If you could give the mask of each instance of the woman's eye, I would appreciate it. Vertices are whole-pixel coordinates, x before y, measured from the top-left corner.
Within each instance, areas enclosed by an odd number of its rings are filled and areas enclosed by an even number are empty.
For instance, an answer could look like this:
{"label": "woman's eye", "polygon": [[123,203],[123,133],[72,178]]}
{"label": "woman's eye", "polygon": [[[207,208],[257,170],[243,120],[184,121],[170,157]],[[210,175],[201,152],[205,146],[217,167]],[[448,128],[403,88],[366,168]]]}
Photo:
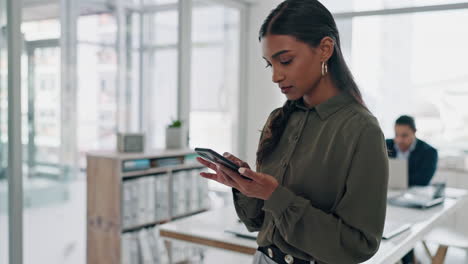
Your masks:
{"label": "woman's eye", "polygon": [[288,65],[292,62],[292,58],[291,60],[283,61],[281,61],[281,64],[284,65]]}

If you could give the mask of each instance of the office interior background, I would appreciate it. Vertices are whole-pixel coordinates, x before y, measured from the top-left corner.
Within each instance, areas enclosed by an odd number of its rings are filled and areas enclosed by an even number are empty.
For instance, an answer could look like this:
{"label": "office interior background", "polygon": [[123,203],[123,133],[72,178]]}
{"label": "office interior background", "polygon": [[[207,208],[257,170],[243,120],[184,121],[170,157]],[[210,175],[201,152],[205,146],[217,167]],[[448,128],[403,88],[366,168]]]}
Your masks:
{"label": "office interior background", "polygon": [[[165,149],[166,126],[176,119],[182,120],[189,133],[189,147],[209,147],[221,152],[228,151],[254,164],[259,133],[269,113],[284,102],[285,98],[271,81],[271,71],[265,67],[258,38],[259,26],[270,10],[281,1],[273,0],[0,0],[0,263],[9,263],[10,251],[22,255],[24,264],[50,263],[86,263],[86,152],[116,149],[117,132],[145,133],[145,149]],[[440,160],[436,177],[451,186],[468,188],[468,30],[468,2],[459,0],[322,0],[332,12],[340,29],[342,49],[369,108],[378,119],[387,139],[392,138],[395,119],[403,113],[415,116],[418,128],[417,136],[435,146],[439,152]],[[230,190],[220,185],[209,183],[211,208],[226,206],[230,202]],[[468,224],[455,217],[449,224],[468,237]],[[22,213],[22,225],[9,226],[12,214]],[[22,238],[10,239],[9,232],[18,232]],[[19,239],[23,247],[9,250]],[[22,197],[22,202],[8,200],[8,197]],[[8,12],[16,12],[13,19],[8,19]]]}

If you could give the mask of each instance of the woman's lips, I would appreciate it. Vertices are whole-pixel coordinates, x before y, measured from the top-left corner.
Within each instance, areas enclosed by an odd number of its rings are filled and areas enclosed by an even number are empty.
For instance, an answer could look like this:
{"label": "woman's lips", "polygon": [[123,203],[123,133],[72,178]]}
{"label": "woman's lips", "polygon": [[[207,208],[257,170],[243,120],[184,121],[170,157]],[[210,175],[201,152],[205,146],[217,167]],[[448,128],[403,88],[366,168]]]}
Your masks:
{"label": "woman's lips", "polygon": [[286,94],[290,92],[290,90],[294,87],[292,86],[288,86],[286,87],[281,87],[281,92],[284,94]]}

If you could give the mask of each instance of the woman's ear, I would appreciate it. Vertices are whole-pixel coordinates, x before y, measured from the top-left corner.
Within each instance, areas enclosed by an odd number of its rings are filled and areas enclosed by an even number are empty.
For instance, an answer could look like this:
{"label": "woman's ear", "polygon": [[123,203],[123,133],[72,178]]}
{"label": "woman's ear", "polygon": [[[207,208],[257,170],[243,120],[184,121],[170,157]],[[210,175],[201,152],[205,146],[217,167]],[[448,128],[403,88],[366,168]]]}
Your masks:
{"label": "woman's ear", "polygon": [[330,37],[327,36],[322,39],[319,45],[318,49],[321,54],[321,60],[326,62],[327,61],[328,61],[333,54],[334,50],[334,45],[335,41]]}

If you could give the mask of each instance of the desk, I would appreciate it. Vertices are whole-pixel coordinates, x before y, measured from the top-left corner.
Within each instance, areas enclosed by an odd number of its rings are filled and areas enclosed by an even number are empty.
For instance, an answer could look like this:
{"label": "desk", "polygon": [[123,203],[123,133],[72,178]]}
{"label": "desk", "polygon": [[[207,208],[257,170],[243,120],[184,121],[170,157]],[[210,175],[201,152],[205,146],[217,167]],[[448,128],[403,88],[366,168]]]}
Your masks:
{"label": "desk", "polygon": [[379,250],[372,258],[364,263],[369,264],[393,264],[399,260],[430,232],[432,228],[440,224],[449,217],[453,216],[455,212],[461,208],[468,199],[468,191],[459,189],[447,188],[446,193],[447,198],[442,205],[424,210],[404,208],[388,205],[386,219],[395,221],[408,222],[412,224],[411,229],[389,240],[382,240]]}
{"label": "desk", "polygon": [[171,240],[176,240],[207,246],[233,251],[241,253],[254,255],[258,246],[255,240],[242,238],[236,236],[223,231],[231,226],[235,225],[238,218],[233,206],[229,206],[218,210],[213,210],[164,224],[160,226],[160,235],[165,238]]}
{"label": "desk", "polygon": [[[417,242],[422,240],[427,233],[435,226],[441,223],[445,218],[449,217],[462,207],[467,200],[468,191],[459,189],[447,188],[446,193],[447,197],[443,205],[424,210],[402,208],[388,205],[387,210],[387,219],[394,221],[396,220],[413,223],[411,229],[389,240],[383,240],[377,253],[369,260],[364,263],[369,264],[385,263],[393,264],[403,257],[408,251],[414,247]],[[163,238],[171,240],[176,240],[233,251],[246,254],[254,254],[256,250],[257,246],[256,242],[250,239],[240,238],[224,232],[225,229],[234,224],[237,220],[237,216],[233,206],[225,208],[211,211],[168,223],[160,226],[160,233]]]}

